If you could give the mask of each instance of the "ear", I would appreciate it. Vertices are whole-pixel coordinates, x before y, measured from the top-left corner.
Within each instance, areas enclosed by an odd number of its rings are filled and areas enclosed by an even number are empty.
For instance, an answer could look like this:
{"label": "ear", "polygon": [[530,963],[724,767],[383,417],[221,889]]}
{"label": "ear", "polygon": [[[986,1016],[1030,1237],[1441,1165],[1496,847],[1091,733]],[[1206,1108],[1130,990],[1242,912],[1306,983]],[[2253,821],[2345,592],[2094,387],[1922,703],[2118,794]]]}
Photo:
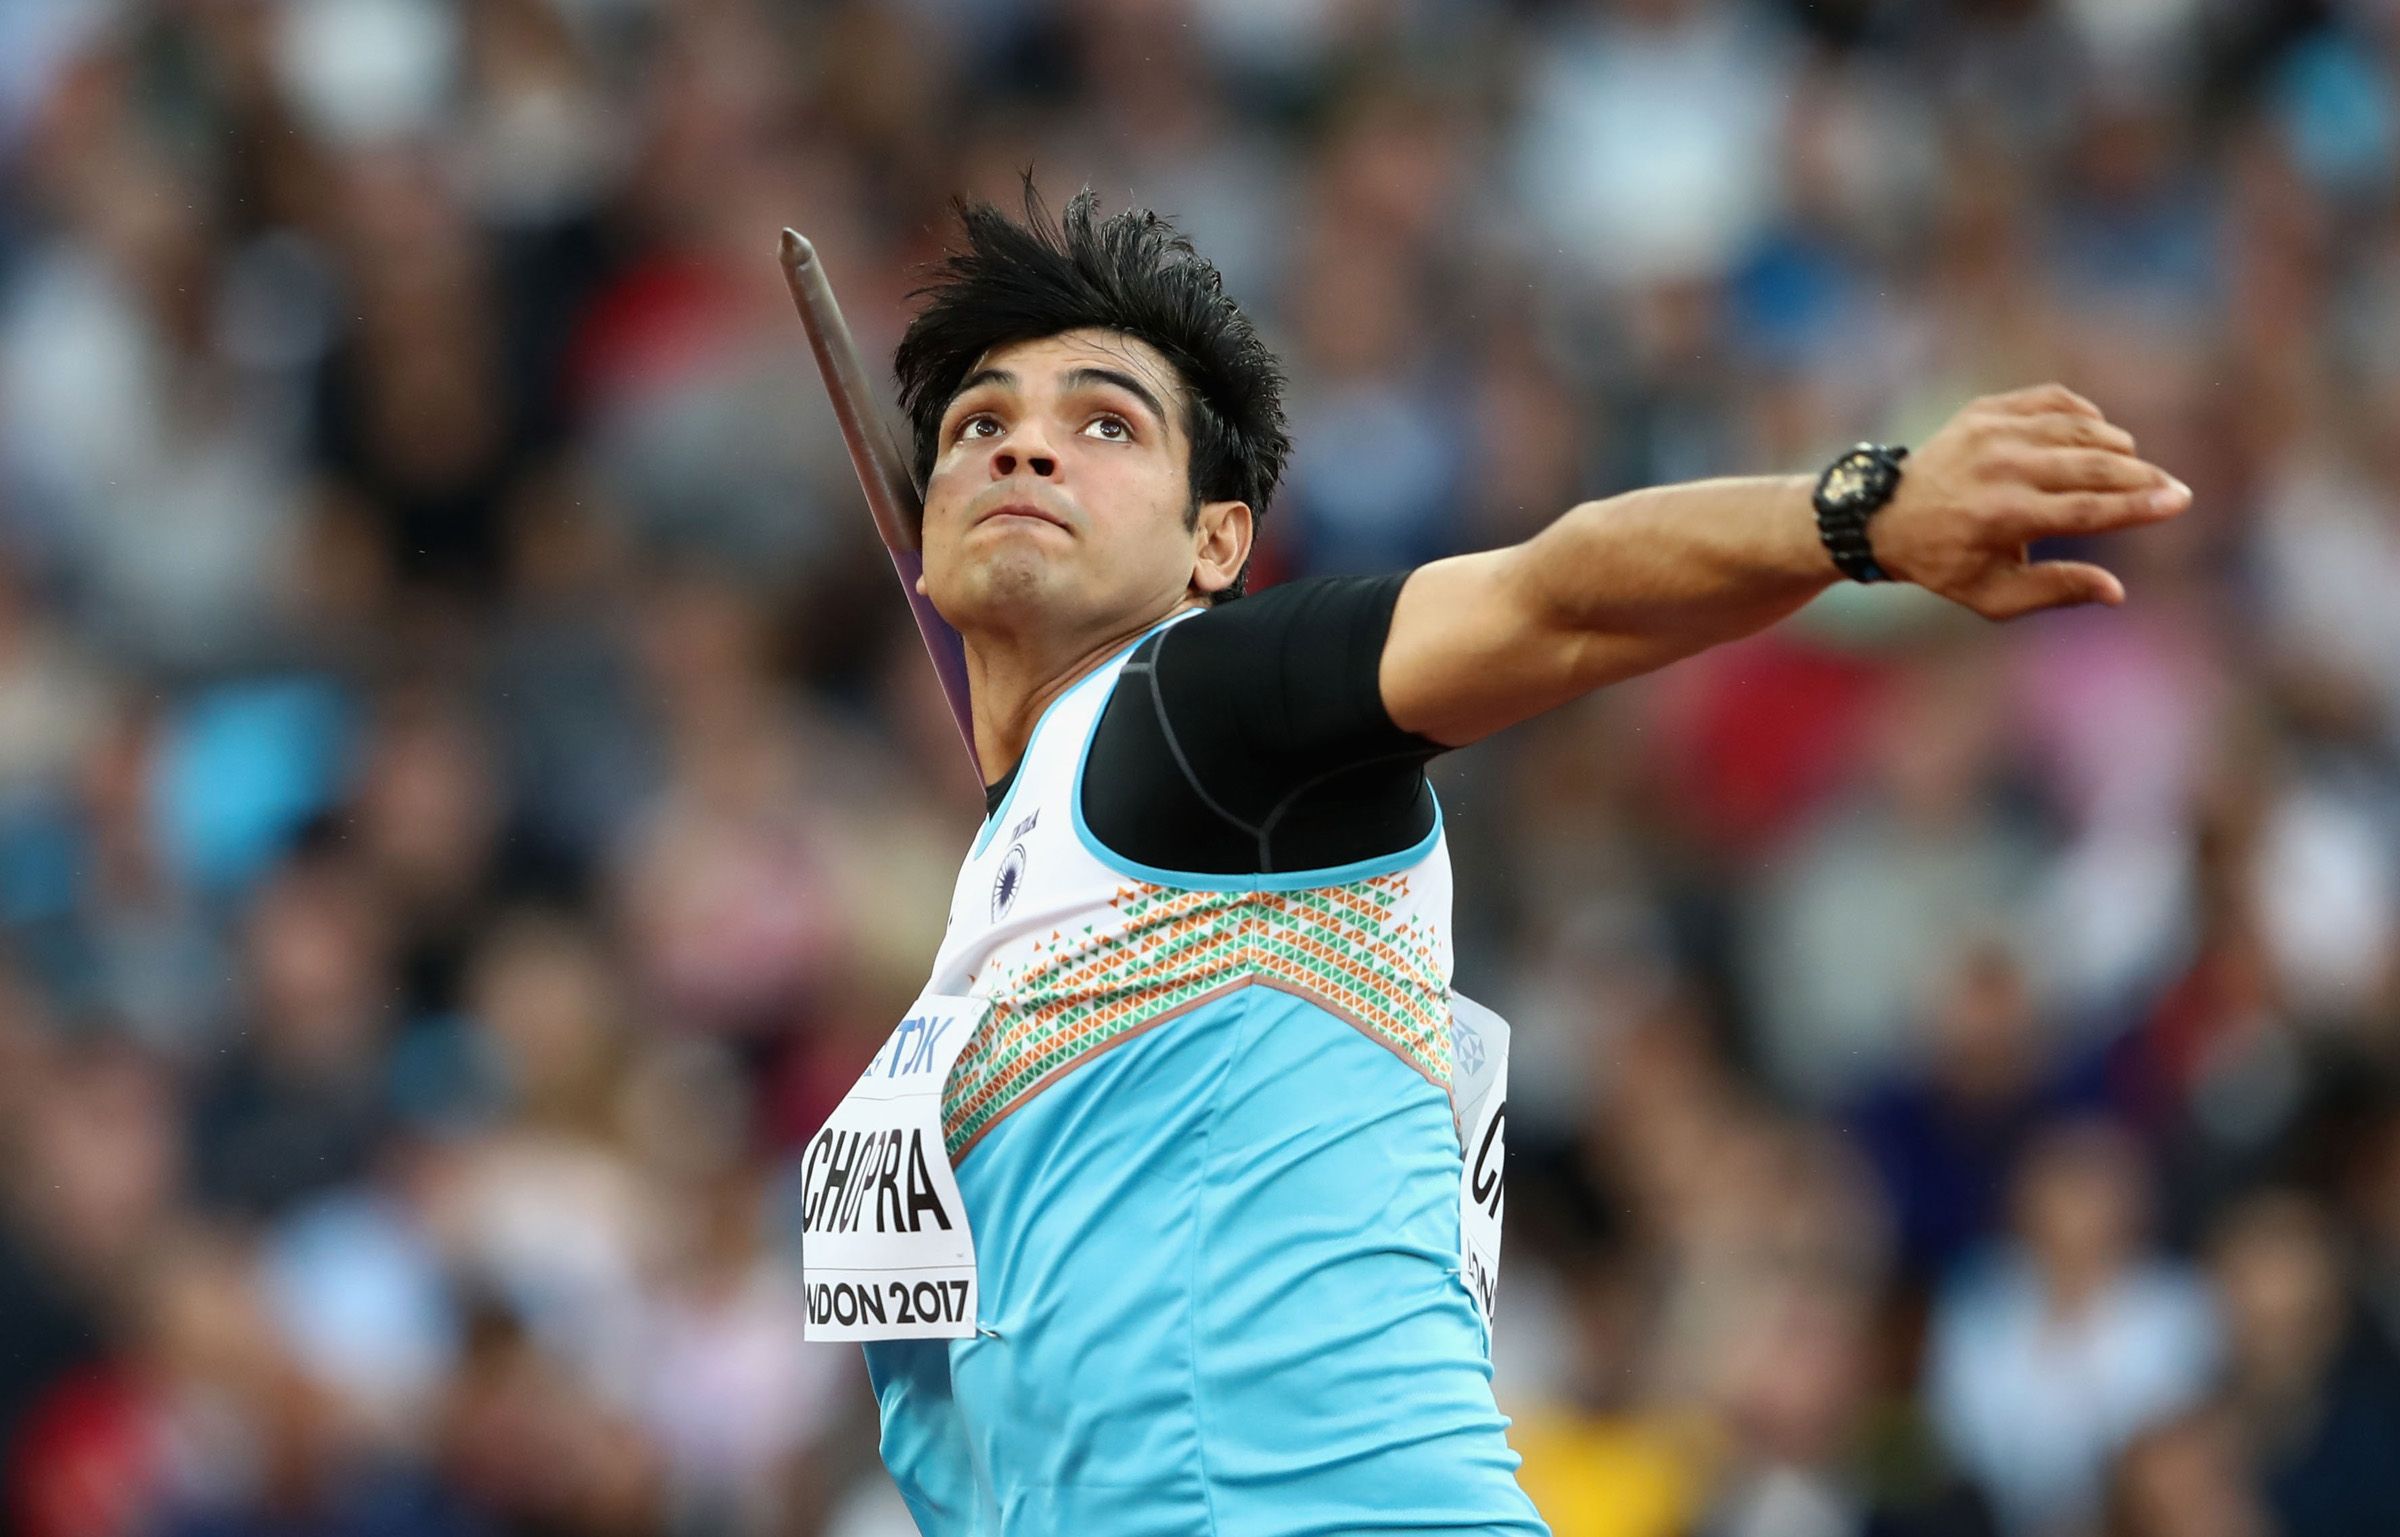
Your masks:
{"label": "ear", "polygon": [[1197,541],[1190,587],[1197,595],[1212,596],[1232,586],[1249,555],[1253,541],[1254,525],[1252,510],[1246,502],[1236,500],[1202,503],[1193,533]]}

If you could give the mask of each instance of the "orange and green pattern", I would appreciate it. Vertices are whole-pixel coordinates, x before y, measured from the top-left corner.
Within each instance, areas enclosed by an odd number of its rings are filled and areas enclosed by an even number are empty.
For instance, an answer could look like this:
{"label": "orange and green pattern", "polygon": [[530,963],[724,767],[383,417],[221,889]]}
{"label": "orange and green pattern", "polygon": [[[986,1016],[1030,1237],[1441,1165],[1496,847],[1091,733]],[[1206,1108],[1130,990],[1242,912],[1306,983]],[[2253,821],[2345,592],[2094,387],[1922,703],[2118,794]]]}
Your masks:
{"label": "orange and green pattern", "polygon": [[946,1142],[954,1160],[993,1124],[1066,1069],[1149,1026],[1239,985],[1271,985],[1306,996],[1393,1050],[1447,1093],[1451,1082],[1447,979],[1428,920],[1410,913],[1410,875],[1403,870],[1342,885],[1283,892],[1189,890],[1139,882],[1119,886],[1110,903],[1122,922],[1053,932],[1015,966],[994,962],[994,985],[977,987],[994,1005],[954,1068],[944,1096]]}

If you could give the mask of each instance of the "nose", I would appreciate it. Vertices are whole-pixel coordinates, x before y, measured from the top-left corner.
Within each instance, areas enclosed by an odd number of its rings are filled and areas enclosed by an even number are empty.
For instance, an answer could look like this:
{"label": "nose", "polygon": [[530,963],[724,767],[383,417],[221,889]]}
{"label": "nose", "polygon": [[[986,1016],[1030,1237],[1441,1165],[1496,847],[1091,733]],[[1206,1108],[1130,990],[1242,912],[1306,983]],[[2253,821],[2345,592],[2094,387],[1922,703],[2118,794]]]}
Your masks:
{"label": "nose", "polygon": [[1040,438],[1039,434],[1020,429],[1012,432],[995,447],[990,460],[992,479],[1007,479],[1023,468],[1042,480],[1056,478],[1059,464],[1058,458]]}

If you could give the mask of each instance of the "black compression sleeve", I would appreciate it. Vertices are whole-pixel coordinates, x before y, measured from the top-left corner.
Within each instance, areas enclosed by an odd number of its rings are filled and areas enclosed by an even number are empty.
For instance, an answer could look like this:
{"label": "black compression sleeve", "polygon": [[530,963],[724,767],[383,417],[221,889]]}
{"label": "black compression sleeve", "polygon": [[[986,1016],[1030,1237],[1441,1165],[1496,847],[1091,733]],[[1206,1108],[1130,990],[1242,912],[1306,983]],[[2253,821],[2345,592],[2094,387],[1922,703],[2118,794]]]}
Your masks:
{"label": "black compression sleeve", "polygon": [[1099,722],[1082,791],[1087,822],[1107,846],[1141,863],[1196,873],[1286,873],[1336,866],[1395,852],[1421,839],[1433,824],[1433,804],[1422,766],[1443,747],[1396,727],[1382,701],[1378,671],[1404,573],[1287,583],[1170,626],[1137,649]]}

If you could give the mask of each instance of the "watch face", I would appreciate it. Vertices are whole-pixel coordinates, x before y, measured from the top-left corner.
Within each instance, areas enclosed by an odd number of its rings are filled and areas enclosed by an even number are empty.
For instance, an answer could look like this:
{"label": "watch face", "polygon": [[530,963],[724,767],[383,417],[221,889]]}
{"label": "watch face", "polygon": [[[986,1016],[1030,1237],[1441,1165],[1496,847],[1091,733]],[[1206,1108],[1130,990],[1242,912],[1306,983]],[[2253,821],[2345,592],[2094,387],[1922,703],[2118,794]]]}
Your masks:
{"label": "watch face", "polygon": [[1863,466],[1853,459],[1844,459],[1833,466],[1827,476],[1824,487],[1826,499],[1838,503],[1848,502],[1863,494],[1868,489]]}

